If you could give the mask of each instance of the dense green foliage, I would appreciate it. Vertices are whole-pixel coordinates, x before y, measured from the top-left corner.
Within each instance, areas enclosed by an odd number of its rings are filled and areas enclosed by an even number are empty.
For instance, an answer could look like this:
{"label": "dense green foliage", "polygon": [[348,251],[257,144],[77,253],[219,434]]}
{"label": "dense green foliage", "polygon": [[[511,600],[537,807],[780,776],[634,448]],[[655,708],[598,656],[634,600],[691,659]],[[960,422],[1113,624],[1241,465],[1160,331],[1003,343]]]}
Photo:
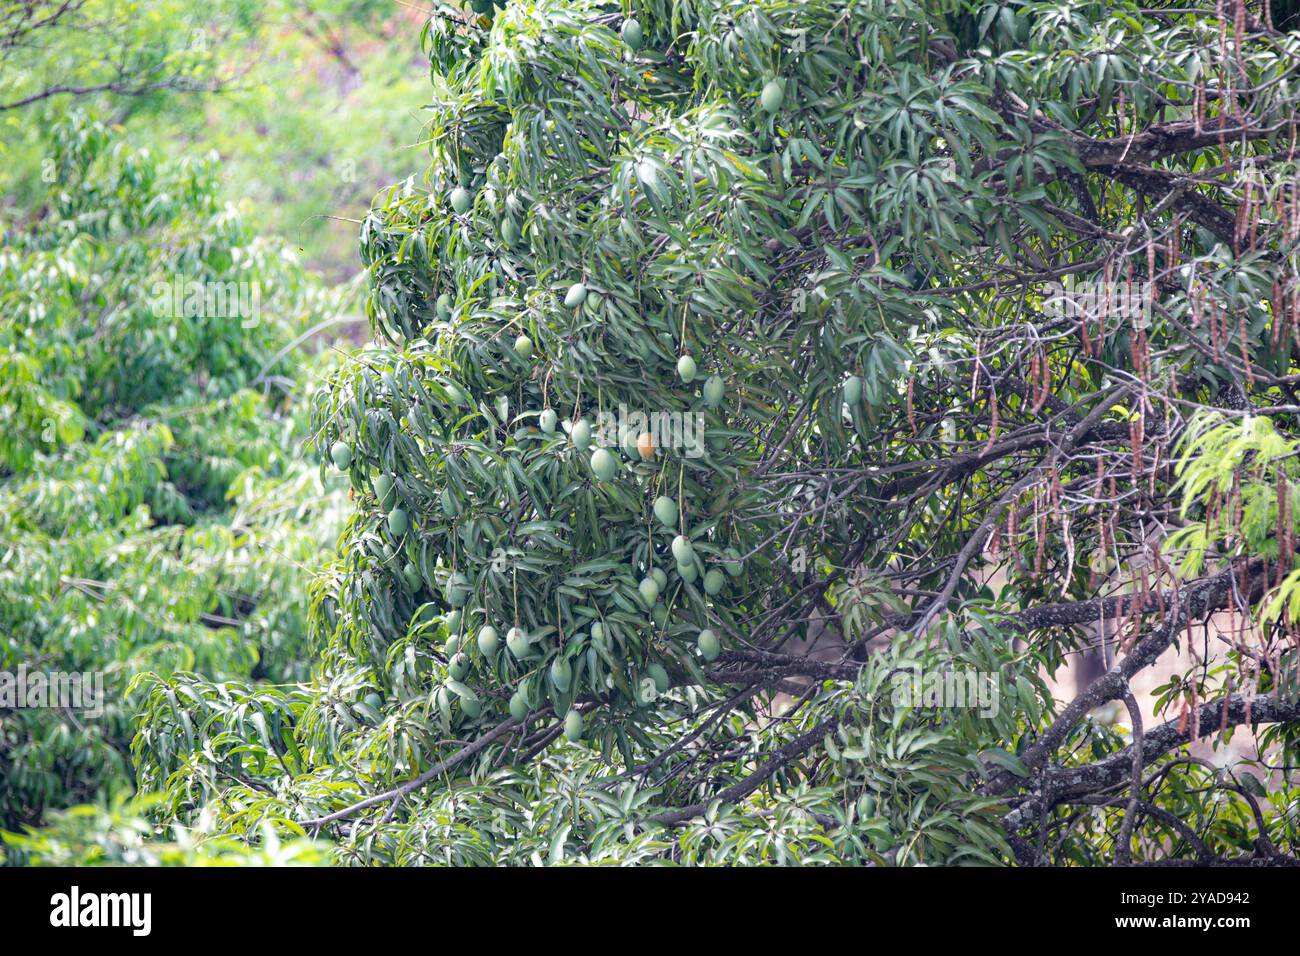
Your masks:
{"label": "dense green foliage", "polygon": [[[1277,563],[1292,563],[1288,480],[1249,455],[1207,455],[1204,429],[1238,429],[1248,405],[1289,431],[1296,264],[1295,64],[1300,42],[1247,15],[1149,14],[1132,5],[714,1],[610,4],[550,0],[435,11],[424,36],[432,64],[428,173],[381,195],[361,234],[376,342],[341,369],[315,401],[323,468],[345,470],[361,497],[335,562],[313,584],[312,622],[321,665],[309,689],[244,698],[202,681],[156,682],[136,750],[143,785],[164,790],[173,821],[214,814],[216,831],[256,837],[262,824],[337,837],[340,859],[364,862],[1104,862],[1132,857],[1289,855],[1297,841],[1293,765],[1295,701],[1274,692],[1290,634],[1286,616],[1160,690],[1170,723],[1146,730],[1137,784],[1129,732],[1087,714],[1107,701],[1133,699],[1127,683],[1216,609],[1257,616]],[[993,712],[899,699],[893,678],[911,672],[972,674],[995,685]],[[1041,680],[1096,639],[1099,617],[1116,660],[1104,678],[1062,708]],[[619,408],[703,419],[703,444],[593,428]],[[1260,722],[1260,750],[1226,769],[1179,755],[1185,741]],[[1060,279],[1083,291],[1153,283],[1140,319],[1109,306],[1084,316],[1061,307]],[[1276,483],[1245,525],[1219,500],[1200,506],[1201,469],[1216,469],[1229,496]],[[244,713],[260,707],[275,723],[250,730]],[[186,722],[208,732],[187,746]]]}
{"label": "dense green foliage", "polygon": [[[102,674],[106,703],[103,715],[93,718],[50,707],[12,710],[0,725],[0,824],[37,823],[46,810],[130,789],[134,774],[128,758],[133,709],[125,690],[134,675],[146,671],[291,681],[308,676],[303,607],[309,569],[338,526],[341,493],[327,495],[316,475],[297,458],[308,424],[286,396],[310,384],[289,347],[296,333],[340,308],[336,296],[318,291],[280,245],[254,235],[235,210],[216,201],[213,162],[169,162],[115,145],[112,129],[76,118],[49,134],[57,173],[34,221],[8,232],[0,264],[0,410],[5,425],[0,456],[0,670]],[[245,315],[232,297],[218,312],[175,313],[173,300],[178,281],[206,288],[246,285]]]}
{"label": "dense green foliage", "polygon": [[[321,388],[291,355],[298,333],[340,307],[219,202],[204,163],[161,163],[80,122],[55,135],[57,177],[0,262],[1,409],[15,425],[0,441],[0,614],[15,661],[134,675],[104,722],[84,732],[50,710],[4,718],[9,822],[124,789],[126,736],[143,803],[52,815],[52,828],[10,841],[16,859],[145,862],[331,861],[355,864],[625,863],[1082,864],[1165,861],[1293,863],[1300,843],[1297,516],[1300,302],[1300,36],[1240,1],[1202,12],[1118,4],[894,0],[479,0],[435,6],[421,38],[430,63],[425,171],[379,193],[359,232],[373,342],[325,369]],[[173,275],[263,283],[259,322],[161,322],[148,290]],[[1062,702],[1048,680],[1088,655],[1101,675]],[[1145,718],[1135,689],[1159,664],[1170,671]],[[929,697],[905,678],[955,677]],[[304,439],[317,454],[319,473],[292,461]]]}
{"label": "dense green foliage", "polygon": [[33,866],[281,866],[322,865],[328,861],[327,848],[318,841],[299,839],[282,845],[274,831],[268,830],[260,846],[252,849],[246,842],[225,838],[207,838],[202,830],[180,829],[175,840],[160,839],[154,827],[143,818],[148,801],[116,802],[104,808],[86,805],[52,813],[48,826],[21,834],[7,834],[6,848],[12,862]]}
{"label": "dense green foliage", "polygon": [[114,138],[171,157],[221,155],[222,171],[215,181],[216,197],[253,215],[258,236],[280,238],[300,250],[306,264],[334,282],[356,275],[355,224],[376,190],[420,167],[408,112],[424,79],[418,48],[411,41],[415,12],[381,0],[213,0],[199,4],[184,0],[39,0],[0,10],[0,76],[0,217],[36,208],[45,196],[52,157],[45,133],[73,108],[74,94],[57,90],[85,91],[74,102],[92,101],[101,116],[112,121]]}
{"label": "dense green foliage", "polygon": [[[308,676],[305,582],[335,540],[344,491],[300,462],[308,425],[302,401],[333,360],[319,355],[319,335],[336,335],[355,323],[354,289],[326,290],[297,260],[337,278],[355,273],[353,226],[330,217],[355,214],[401,163],[402,111],[417,54],[387,4],[359,0],[296,3],[37,1],[0,10],[0,304],[0,618],[3,629],[0,679],[75,671],[103,680],[104,713],[0,707],[0,828],[49,824],[30,836],[6,836],[9,862],[265,863],[323,857],[291,843],[283,854],[247,850],[188,828],[171,839],[138,817],[157,801],[120,802],[133,788],[131,679],[141,673],[193,672],[212,678],[292,683]],[[109,808],[56,810],[85,799]]]}

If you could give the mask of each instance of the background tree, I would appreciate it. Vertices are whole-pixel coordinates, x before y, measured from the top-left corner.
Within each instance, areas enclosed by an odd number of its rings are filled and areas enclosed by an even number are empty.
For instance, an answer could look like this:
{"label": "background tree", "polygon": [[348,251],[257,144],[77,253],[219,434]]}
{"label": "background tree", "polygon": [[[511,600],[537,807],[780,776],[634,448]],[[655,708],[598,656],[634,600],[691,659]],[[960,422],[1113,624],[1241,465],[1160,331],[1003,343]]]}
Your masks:
{"label": "background tree", "polygon": [[[321,485],[301,461],[307,422],[300,403],[331,358],[317,354],[321,339],[356,321],[355,285],[326,290],[316,271],[353,276],[355,225],[325,228],[391,177],[406,117],[383,113],[381,94],[400,95],[420,49],[392,36],[405,18],[377,0],[315,0],[312,4],[182,3],[166,0],[11,4],[0,16],[0,390],[0,673],[70,669],[104,674],[105,717],[0,702],[0,827],[50,825],[30,838],[5,833],[9,861],[164,862],[235,858],[220,838],[194,850],[195,833],[143,850],[148,828],[121,799],[131,791],[129,679],[142,670],[285,683],[307,677],[304,583],[341,520],[342,481]],[[252,315],[185,308],[194,287],[202,294],[242,290]]]}
{"label": "background tree", "polygon": [[6,700],[0,708],[0,827],[39,823],[47,810],[130,792],[135,774],[129,760],[134,705],[125,693],[135,673],[185,671],[283,682],[307,678],[303,590],[316,554],[341,521],[342,492],[327,492],[296,452],[307,432],[306,410],[286,399],[311,386],[313,365],[294,351],[298,333],[339,310],[341,297],[316,287],[278,244],[258,237],[215,194],[215,162],[165,162],[152,153],[121,148],[108,128],[78,115],[50,134],[56,169],[38,216],[28,227],[9,230],[0,259],[0,378],[0,554],[0,672],[99,674],[105,695],[103,716]]}
{"label": "background tree", "polygon": [[[376,343],[340,370],[316,402],[319,447],[361,495],[334,562],[312,585],[318,672],[307,693],[254,695],[282,733],[232,718],[228,688],[190,679],[154,680],[135,751],[145,788],[165,791],[172,821],[214,815],[218,831],[256,838],[261,824],[338,838],[341,859],[402,862],[573,860],[1106,863],[1163,858],[1262,863],[1294,861],[1297,800],[1290,782],[1300,704],[1286,689],[1294,664],[1297,295],[1296,34],[1278,30],[1267,9],[1229,3],[1201,12],[1111,4],[703,0],[622,4],[546,0],[435,10],[424,35],[432,66],[428,174],[381,195],[361,232]],[[996,714],[899,698],[898,674],[973,673],[998,687]],[[1060,707],[1042,681],[1109,626],[1118,647],[1113,667]],[[1196,647],[1196,664],[1160,692],[1161,725],[1144,727],[1129,683],[1173,645]],[[618,408],[703,417],[703,446],[595,428]],[[1223,740],[1250,727],[1263,756],[1221,769],[1186,753],[1192,739]],[[1131,730],[1088,716],[1112,700],[1127,704]],[[1224,612],[1238,627],[1201,627]]]}
{"label": "background tree", "polygon": [[255,22],[256,5],[241,3],[221,4],[215,12],[173,2],[161,5],[137,2],[109,3],[98,0],[28,0],[7,5],[0,13],[0,62],[4,67],[4,78],[0,85],[0,112],[23,109],[51,99],[73,100],[108,93],[124,97],[145,97],[158,92],[194,92],[221,89],[234,75],[223,71],[217,57],[219,46]]}
{"label": "background tree", "polygon": [[186,0],[51,0],[8,5],[0,14],[0,208],[0,218],[18,222],[44,201],[54,152],[47,135],[75,108],[98,116],[122,142],[169,157],[220,155],[223,166],[213,182],[217,200],[250,205],[250,228],[262,237],[277,236],[301,251],[304,264],[333,284],[356,276],[355,226],[375,192],[420,167],[408,144],[416,134],[404,105],[415,101],[423,82],[420,50],[409,39],[416,11],[381,0],[314,0],[310,2],[227,0],[195,4]]}
{"label": "background tree", "polygon": [[[377,0],[315,0],[311,3],[76,2],[10,4],[0,16],[0,422],[0,683],[25,666],[31,674],[70,669],[104,676],[104,717],[13,703],[0,685],[0,828],[45,827],[24,835],[6,832],[0,854],[11,862],[221,863],[324,859],[323,849],[290,843],[252,853],[193,829],[159,834],[137,817],[150,798],[124,803],[132,788],[130,678],[139,672],[186,672],[284,686],[307,677],[305,580],[336,536],[344,490],[339,478],[322,485],[301,460],[308,422],[302,400],[332,361],[318,344],[356,321],[355,285],[327,289],[316,273],[352,277],[355,228],[342,219],[398,169],[405,102],[419,77],[419,48],[396,35],[408,18]],[[253,729],[265,715],[234,700],[230,709]],[[192,293],[214,300],[190,308]]]}

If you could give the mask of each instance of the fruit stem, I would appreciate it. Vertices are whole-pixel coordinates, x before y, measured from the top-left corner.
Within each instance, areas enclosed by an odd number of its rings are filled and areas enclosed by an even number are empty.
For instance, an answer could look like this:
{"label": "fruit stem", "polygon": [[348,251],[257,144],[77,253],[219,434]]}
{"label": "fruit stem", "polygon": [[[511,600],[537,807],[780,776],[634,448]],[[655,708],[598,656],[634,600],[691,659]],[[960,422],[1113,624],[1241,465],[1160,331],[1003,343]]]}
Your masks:
{"label": "fruit stem", "polygon": [[679,522],[679,532],[685,535],[684,510],[685,500],[683,496],[684,470],[684,459],[680,462],[679,469],[679,482],[677,500],[678,500]]}

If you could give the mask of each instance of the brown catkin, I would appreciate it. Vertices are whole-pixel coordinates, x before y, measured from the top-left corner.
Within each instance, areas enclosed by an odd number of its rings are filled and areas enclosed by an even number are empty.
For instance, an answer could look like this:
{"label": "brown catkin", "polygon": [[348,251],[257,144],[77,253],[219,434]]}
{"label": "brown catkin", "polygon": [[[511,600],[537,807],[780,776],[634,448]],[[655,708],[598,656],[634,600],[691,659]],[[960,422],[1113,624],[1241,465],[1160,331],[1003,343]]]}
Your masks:
{"label": "brown catkin", "polygon": [[1235,61],[1240,75],[1244,83],[1249,83],[1244,63],[1243,41],[1246,30],[1246,3],[1242,0],[1237,0],[1234,4],[1234,35]]}
{"label": "brown catkin", "polygon": [[1257,248],[1258,238],[1258,229],[1264,204],[1262,200],[1252,203],[1251,215],[1249,225],[1249,246],[1252,251]]}
{"label": "brown catkin", "polygon": [[1289,481],[1284,470],[1279,468],[1277,484],[1278,514],[1278,522],[1277,535],[1279,547],[1279,562],[1283,568],[1289,566],[1293,551],[1292,530],[1289,497]]}
{"label": "brown catkin", "polygon": [[1134,484],[1137,484],[1142,468],[1143,430],[1144,415],[1139,414],[1130,424],[1131,468],[1131,478]]}
{"label": "brown catkin", "polygon": [[1271,343],[1275,348],[1279,343],[1286,313],[1285,302],[1280,281],[1275,280],[1272,285],[1271,303],[1272,307],[1272,321],[1270,327],[1270,337]]}
{"label": "brown catkin", "polygon": [[1034,406],[1033,410],[1036,415],[1046,403],[1049,397],[1051,388],[1051,372],[1046,352],[1041,350],[1038,354],[1039,375],[1040,379],[1039,391]]}
{"label": "brown catkin", "polygon": [[1239,248],[1241,244],[1241,239],[1246,235],[1248,210],[1252,202],[1253,193],[1251,184],[1248,180],[1243,191],[1242,199],[1236,209],[1234,225],[1234,246]]}
{"label": "brown catkin", "polygon": [[1247,379],[1248,386],[1253,388],[1255,383],[1255,378],[1250,360],[1247,327],[1244,314],[1239,322],[1239,329],[1240,343],[1244,369]]}
{"label": "brown catkin", "polygon": [[913,436],[917,435],[918,430],[914,412],[914,395],[915,375],[908,378],[906,393],[906,411],[907,417]]}
{"label": "brown catkin", "polygon": [[1040,489],[1035,489],[1032,500],[1032,517],[1033,531],[1035,543],[1034,572],[1035,576],[1041,576],[1045,551],[1045,537],[1041,517],[1040,505],[1041,493]]}
{"label": "brown catkin", "polygon": [[1095,510],[1099,503],[1103,493],[1104,471],[1104,455],[1098,454],[1096,458],[1096,465],[1094,486],[1092,494],[1093,500],[1089,505],[1089,511]]}

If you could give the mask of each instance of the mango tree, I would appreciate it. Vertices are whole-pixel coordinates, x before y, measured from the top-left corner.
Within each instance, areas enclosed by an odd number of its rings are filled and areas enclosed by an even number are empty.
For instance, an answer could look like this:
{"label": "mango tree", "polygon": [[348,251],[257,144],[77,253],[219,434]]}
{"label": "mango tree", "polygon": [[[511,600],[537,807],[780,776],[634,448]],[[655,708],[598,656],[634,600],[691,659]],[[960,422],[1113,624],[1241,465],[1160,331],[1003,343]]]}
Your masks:
{"label": "mango tree", "polygon": [[[339,840],[341,859],[409,862],[572,860],[1098,863],[1160,857],[1277,861],[1295,856],[1296,802],[1289,782],[1300,704],[1283,686],[1294,665],[1297,324],[1297,36],[1243,3],[1203,12],[1114,4],[700,0],[691,3],[544,1],[436,7],[423,36],[432,67],[425,174],[382,193],[360,231],[375,341],[341,369],[315,406],[323,468],[345,471],[358,499],[335,561],[312,587],[320,670],[286,740],[219,731],[255,775],[240,783],[149,753],[144,772],[253,837],[259,822]],[[1172,646],[1196,652],[1157,694],[1158,723],[1146,726],[1130,685]],[[1070,658],[1105,644],[1101,678],[1061,702],[1046,683]],[[1224,770],[1185,748],[1251,729],[1258,747]]]}

